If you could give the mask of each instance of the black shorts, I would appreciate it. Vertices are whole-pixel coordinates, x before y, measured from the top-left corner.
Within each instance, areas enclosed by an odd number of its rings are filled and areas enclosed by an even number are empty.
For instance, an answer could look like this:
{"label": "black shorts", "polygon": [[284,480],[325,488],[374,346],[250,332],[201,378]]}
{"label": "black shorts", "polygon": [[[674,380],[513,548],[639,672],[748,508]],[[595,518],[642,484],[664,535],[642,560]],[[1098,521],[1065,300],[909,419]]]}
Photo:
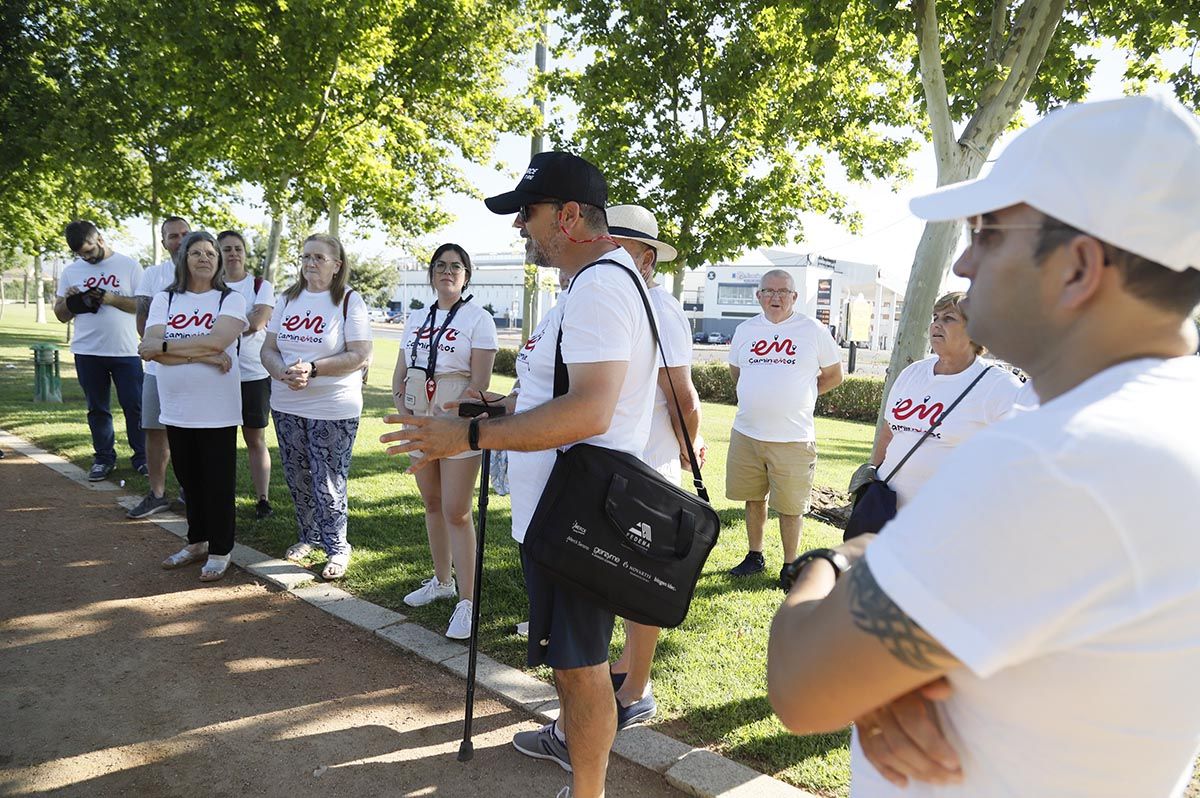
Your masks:
{"label": "black shorts", "polygon": [[613,613],[558,585],[539,567],[528,560],[521,546],[521,559],[530,606],[527,657],[530,667],[545,664],[556,670],[564,670],[592,666],[607,662],[614,624]]}
{"label": "black shorts", "polygon": [[267,377],[259,380],[245,381],[241,383],[241,390],[243,427],[255,429],[263,429],[269,425],[270,409],[271,377]]}

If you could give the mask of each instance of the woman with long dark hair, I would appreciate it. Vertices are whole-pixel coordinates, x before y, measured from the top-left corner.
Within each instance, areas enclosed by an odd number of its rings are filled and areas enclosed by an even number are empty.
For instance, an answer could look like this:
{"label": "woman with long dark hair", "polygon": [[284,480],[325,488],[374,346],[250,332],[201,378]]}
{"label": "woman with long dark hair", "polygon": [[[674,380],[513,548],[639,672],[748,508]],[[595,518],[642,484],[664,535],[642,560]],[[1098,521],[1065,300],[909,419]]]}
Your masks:
{"label": "woman with long dark hair", "polygon": [[[398,412],[422,415],[447,413],[444,405],[471,391],[472,396],[487,389],[499,344],[492,315],[464,296],[473,272],[468,252],[456,244],[448,243],[438,247],[429,261],[428,280],[436,295],[427,312],[414,311],[410,314],[393,377],[394,402]],[[424,503],[427,532],[435,574],[403,599],[409,606],[422,606],[438,599],[458,597],[445,636],[458,640],[470,637],[476,540],[471,514],[471,501],[481,462],[477,450],[436,461],[414,474]]]}

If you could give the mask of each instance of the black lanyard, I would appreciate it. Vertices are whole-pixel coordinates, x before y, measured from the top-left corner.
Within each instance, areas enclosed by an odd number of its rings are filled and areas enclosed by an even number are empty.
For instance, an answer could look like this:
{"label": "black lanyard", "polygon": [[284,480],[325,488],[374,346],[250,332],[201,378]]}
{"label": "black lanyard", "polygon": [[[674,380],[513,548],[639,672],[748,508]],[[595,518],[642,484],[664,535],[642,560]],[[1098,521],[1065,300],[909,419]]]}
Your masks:
{"label": "black lanyard", "polygon": [[428,328],[430,332],[430,348],[426,368],[427,379],[434,379],[438,348],[442,337],[461,306],[472,299],[473,294],[456,301],[448,313],[435,337],[433,333],[438,305],[436,300],[431,307],[426,319],[418,329],[412,345],[410,368],[416,368],[418,344],[423,332]]}

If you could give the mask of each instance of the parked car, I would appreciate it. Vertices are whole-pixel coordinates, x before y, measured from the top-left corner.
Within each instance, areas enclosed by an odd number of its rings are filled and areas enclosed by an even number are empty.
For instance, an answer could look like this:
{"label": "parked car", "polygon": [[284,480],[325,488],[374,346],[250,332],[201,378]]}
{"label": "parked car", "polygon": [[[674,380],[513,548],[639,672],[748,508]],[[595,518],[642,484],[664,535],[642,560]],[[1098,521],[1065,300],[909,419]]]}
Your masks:
{"label": "parked car", "polygon": [[708,333],[705,342],[709,344],[728,344],[732,339],[722,333],[714,331]]}
{"label": "parked car", "polygon": [[693,343],[706,343],[707,339],[708,333],[702,331],[694,333],[693,338]]}
{"label": "parked car", "polygon": [[370,322],[386,322],[388,315],[387,311],[381,308],[372,308],[368,307],[368,317]]}
{"label": "parked car", "polygon": [[392,324],[398,324],[403,325],[406,320],[406,314],[401,311],[397,311],[393,312],[390,312],[385,321],[385,323]]}

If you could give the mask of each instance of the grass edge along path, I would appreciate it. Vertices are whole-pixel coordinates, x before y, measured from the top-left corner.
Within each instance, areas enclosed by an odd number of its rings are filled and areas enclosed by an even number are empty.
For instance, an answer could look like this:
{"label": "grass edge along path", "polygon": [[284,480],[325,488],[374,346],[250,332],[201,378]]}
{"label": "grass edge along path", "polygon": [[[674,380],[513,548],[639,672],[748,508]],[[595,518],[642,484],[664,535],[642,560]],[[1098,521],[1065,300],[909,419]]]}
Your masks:
{"label": "grass edge along path", "polygon": [[[831,796],[848,795],[849,760],[847,731],[798,737],[787,732],[772,713],[766,698],[765,656],[769,623],[782,597],[774,582],[782,562],[775,519],[767,523],[766,573],[736,581],[723,573],[746,553],[742,507],[724,499],[725,456],[735,407],[705,402],[702,432],[710,450],[704,477],[723,524],[721,537],[704,569],[688,619],[679,629],[664,631],[652,678],[659,707],[657,728],[689,744],[711,750],[814,793]],[[448,621],[453,602],[438,602],[423,608],[406,607],[401,598],[432,573],[421,500],[405,459],[386,456],[377,438],[386,428],[381,417],[391,409],[390,376],[399,346],[395,340],[377,340],[352,467],[350,485],[350,537],[355,557],[342,587],[360,597],[402,612],[412,620],[442,634]],[[91,449],[82,394],[65,341],[65,326],[52,319],[45,326],[33,322],[33,309],[9,304],[0,323],[0,426],[87,469],[91,463]],[[489,505],[480,641],[482,651],[511,666],[524,667],[524,641],[513,633],[515,623],[525,619],[526,604],[516,545],[510,535],[509,498],[492,495]],[[277,515],[260,523],[253,520],[254,497],[242,451],[238,461],[238,540],[277,556],[295,539],[295,520],[279,462],[273,428],[266,433],[273,455],[270,498]],[[818,418],[817,484],[844,488],[853,469],[868,456],[874,428],[862,423]],[[63,405],[33,404],[32,342],[62,343]],[[123,424],[114,391],[113,401],[119,465],[110,480],[124,480],[130,493],[146,492],[146,481],[129,467]],[[840,531],[807,517],[800,550],[840,541]],[[492,389],[507,391],[512,378],[495,375]],[[624,644],[619,623],[613,649]],[[178,489],[169,473],[169,496]],[[548,680],[547,668],[533,671]]]}

